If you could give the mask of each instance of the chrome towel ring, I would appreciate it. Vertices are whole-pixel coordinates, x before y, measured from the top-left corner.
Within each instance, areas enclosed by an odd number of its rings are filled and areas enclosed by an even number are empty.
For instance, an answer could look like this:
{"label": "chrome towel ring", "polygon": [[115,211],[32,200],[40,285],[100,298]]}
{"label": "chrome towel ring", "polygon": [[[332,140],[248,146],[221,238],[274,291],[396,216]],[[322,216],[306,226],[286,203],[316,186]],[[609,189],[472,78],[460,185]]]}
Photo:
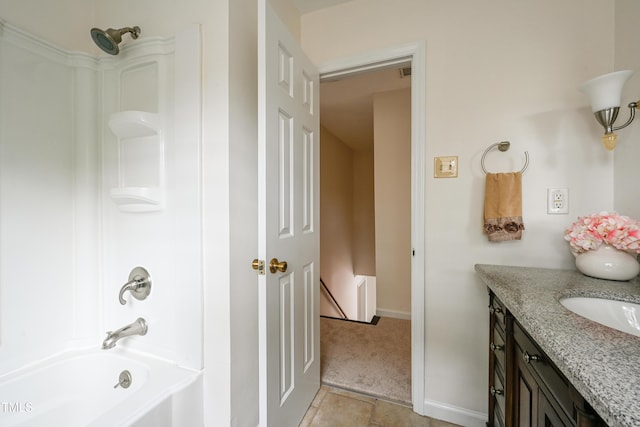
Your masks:
{"label": "chrome towel ring", "polygon": [[[481,160],[482,171],[486,174],[488,173],[485,167],[485,158],[488,152],[492,150],[493,148],[497,147],[499,151],[503,152],[508,150],[510,147],[510,141],[503,141],[498,143],[493,144],[486,149],[483,154]],[[523,167],[520,172],[524,173],[528,166],[529,162],[529,156],[527,151],[525,151],[525,163]]]}

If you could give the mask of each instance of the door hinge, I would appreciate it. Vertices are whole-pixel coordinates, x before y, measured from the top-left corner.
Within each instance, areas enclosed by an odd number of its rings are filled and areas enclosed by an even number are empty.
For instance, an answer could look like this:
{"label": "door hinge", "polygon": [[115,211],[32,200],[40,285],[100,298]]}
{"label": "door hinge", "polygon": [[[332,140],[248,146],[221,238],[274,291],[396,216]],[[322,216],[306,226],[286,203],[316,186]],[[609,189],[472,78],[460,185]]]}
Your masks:
{"label": "door hinge", "polygon": [[265,262],[264,260],[254,259],[251,265],[254,270],[257,270],[259,275],[265,275]]}

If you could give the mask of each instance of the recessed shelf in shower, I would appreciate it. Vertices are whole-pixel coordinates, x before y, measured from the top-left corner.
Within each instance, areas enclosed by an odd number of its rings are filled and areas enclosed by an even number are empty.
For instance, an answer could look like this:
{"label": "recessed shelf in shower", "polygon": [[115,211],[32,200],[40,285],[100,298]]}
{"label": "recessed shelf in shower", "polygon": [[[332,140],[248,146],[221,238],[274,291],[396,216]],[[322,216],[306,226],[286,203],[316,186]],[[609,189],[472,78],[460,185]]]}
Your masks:
{"label": "recessed shelf in shower", "polygon": [[109,121],[109,127],[118,140],[118,186],[111,189],[110,196],[122,212],[147,212],[161,210],[163,206],[164,190],[164,153],[163,128],[161,118],[158,114],[142,111],[121,111],[111,115]]}

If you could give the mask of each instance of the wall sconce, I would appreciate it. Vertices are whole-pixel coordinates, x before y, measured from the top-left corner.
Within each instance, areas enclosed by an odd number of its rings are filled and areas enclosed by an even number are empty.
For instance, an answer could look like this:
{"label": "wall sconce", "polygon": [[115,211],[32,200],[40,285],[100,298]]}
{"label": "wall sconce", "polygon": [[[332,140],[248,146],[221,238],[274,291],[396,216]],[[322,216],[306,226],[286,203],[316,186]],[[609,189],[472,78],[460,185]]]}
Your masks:
{"label": "wall sconce", "polygon": [[605,132],[602,138],[602,142],[607,150],[613,150],[617,142],[617,136],[614,131],[621,129],[629,125],[635,119],[635,110],[638,106],[638,102],[632,102],[628,104],[630,111],[630,117],[627,122],[620,126],[614,127],[614,123],[617,117],[621,101],[622,91],[624,86],[633,73],[631,70],[624,70],[603,75],[590,80],[583,84],[580,88],[590,99],[591,104],[596,120],[604,127]]}

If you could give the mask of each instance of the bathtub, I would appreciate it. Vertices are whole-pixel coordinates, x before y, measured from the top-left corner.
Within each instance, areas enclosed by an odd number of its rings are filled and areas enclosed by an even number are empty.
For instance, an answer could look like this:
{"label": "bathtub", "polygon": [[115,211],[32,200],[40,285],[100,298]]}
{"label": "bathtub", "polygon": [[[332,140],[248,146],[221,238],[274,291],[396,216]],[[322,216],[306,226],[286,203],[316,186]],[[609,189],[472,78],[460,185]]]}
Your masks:
{"label": "bathtub", "polygon": [[[117,348],[111,350],[97,350],[66,352],[25,368],[0,376],[0,426],[41,427],[108,427],[121,426],[144,427],[202,426],[202,381],[200,372],[181,368],[168,362]],[[126,369],[131,373],[131,383],[128,388],[114,387],[119,381],[119,374]]]}

